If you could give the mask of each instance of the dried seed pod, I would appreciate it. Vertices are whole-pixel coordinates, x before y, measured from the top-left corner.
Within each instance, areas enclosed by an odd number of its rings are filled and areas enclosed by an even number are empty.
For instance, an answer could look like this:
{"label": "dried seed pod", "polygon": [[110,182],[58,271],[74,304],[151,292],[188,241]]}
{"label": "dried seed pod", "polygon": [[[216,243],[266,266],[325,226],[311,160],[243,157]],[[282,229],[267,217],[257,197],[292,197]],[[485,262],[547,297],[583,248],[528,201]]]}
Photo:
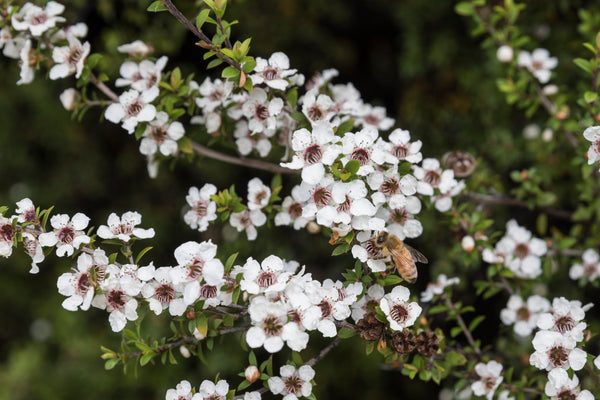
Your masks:
{"label": "dried seed pod", "polygon": [[374,312],[368,312],[362,319],[357,322],[357,326],[360,337],[364,340],[369,341],[376,341],[381,339],[385,333],[385,325],[376,319]]}
{"label": "dried seed pod", "polygon": [[449,152],[444,155],[442,159],[443,163],[445,167],[453,170],[455,177],[459,178],[463,178],[469,176],[474,171],[475,167],[475,158],[469,153],[461,151],[457,151],[453,152]]}
{"label": "dried seed pod", "polygon": [[401,354],[406,354],[410,353],[415,349],[416,345],[416,339],[415,335],[411,332],[407,330],[399,331],[393,333],[391,340],[391,346],[393,350]]}
{"label": "dried seed pod", "polygon": [[418,334],[416,338],[416,349],[419,354],[426,356],[431,356],[435,354],[439,348],[439,340],[435,333],[431,331],[423,331]]}

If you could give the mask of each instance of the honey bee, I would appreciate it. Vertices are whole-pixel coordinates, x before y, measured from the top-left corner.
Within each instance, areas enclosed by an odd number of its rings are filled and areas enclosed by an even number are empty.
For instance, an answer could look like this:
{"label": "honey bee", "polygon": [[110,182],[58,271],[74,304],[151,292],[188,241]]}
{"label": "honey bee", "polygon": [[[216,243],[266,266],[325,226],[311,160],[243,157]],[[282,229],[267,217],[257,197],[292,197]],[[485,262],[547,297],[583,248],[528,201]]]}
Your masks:
{"label": "honey bee", "polygon": [[388,257],[389,255],[395,268],[403,279],[410,283],[414,283],[417,278],[417,270],[415,262],[428,263],[427,258],[420,252],[404,243],[396,236],[382,230],[373,241],[373,245],[380,252],[376,259]]}

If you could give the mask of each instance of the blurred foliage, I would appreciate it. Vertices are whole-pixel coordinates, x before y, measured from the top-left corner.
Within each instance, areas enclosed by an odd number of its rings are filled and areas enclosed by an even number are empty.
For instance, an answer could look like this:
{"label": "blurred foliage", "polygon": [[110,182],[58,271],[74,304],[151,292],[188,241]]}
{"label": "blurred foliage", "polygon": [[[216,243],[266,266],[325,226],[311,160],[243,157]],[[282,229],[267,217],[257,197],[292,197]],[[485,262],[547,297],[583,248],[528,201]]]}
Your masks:
{"label": "blurred foliage", "polygon": [[[522,113],[509,107],[494,83],[502,66],[495,60],[495,49],[481,49],[480,39],[470,37],[471,22],[455,14],[452,2],[421,0],[351,2],[339,0],[232,0],[228,10],[229,18],[241,20],[232,33],[237,40],[253,37],[251,55],[267,57],[274,51],[285,51],[294,67],[309,77],[314,72],[333,66],[341,72],[337,82],[353,82],[368,103],[385,105],[398,126],[410,130],[414,139],[422,139],[424,157],[441,157],[447,150],[471,151],[481,163],[471,181],[494,187],[511,186],[510,171],[529,168],[535,161],[542,141],[526,141],[521,133],[527,122]],[[143,216],[143,226],[157,229],[155,248],[145,260],[153,259],[156,265],[173,265],[173,249],[184,241],[212,239],[218,244],[221,258],[239,250],[241,259],[251,256],[260,259],[271,253],[306,264],[315,277],[334,277],[353,263],[349,256],[330,258],[331,248],[322,236],[282,229],[260,229],[258,242],[234,241],[237,234],[231,228],[218,225],[203,234],[191,231],[181,220],[188,188],[210,182],[222,190],[235,181],[238,193],[244,197],[247,179],[257,175],[267,183],[271,176],[207,160],[192,164],[184,161],[162,166],[157,180],[147,178],[146,162],[133,138],[116,125],[104,123],[98,110],[90,110],[81,123],[71,121],[57,99],[68,83],[46,81],[38,74],[33,84],[17,87],[18,68],[14,60],[0,59],[0,204],[10,205],[28,195],[40,207],[55,205],[58,213],[84,212],[97,224],[105,223],[109,212],[139,211]],[[63,299],[56,291],[56,278],[70,266],[70,261],[51,257],[38,275],[28,275],[29,258],[21,255],[0,261],[0,400],[49,399],[164,398],[165,390],[186,378],[195,385],[221,371],[226,379],[244,368],[244,360],[235,359],[237,336],[223,339],[233,346],[218,346],[218,351],[207,355],[208,365],[178,357],[179,366],[138,368],[138,373],[104,372],[99,345],[118,349],[121,337],[110,332],[106,313],[96,310],[72,313],[59,307]],[[151,14],[144,11],[149,1],[71,1],[65,2],[68,22],[86,21],[93,51],[107,54],[102,67],[115,79],[120,63],[116,46],[139,38],[155,47],[155,55],[169,55],[169,68],[179,65],[185,74],[195,72],[197,81],[204,79],[206,63],[193,38],[166,13]],[[382,370],[378,356],[365,357],[363,343],[356,338],[346,341],[317,365],[317,399],[362,398],[397,399],[410,395],[431,398],[439,390],[434,384],[409,380],[396,371]],[[543,47],[561,60],[557,72],[563,85],[580,86],[582,74],[569,60],[584,53],[580,43],[591,39],[577,35],[578,10],[584,7],[597,16],[600,6],[592,1],[529,1],[519,23]],[[434,212],[423,213],[424,234],[415,245],[433,261],[430,271],[423,268],[413,294],[423,289],[430,276],[466,265],[464,253],[439,245],[452,242],[447,224]],[[497,335],[498,312],[504,305],[504,299],[478,301],[490,314],[477,333],[489,345]],[[148,315],[142,325],[150,332],[161,334],[166,319]],[[505,211],[504,218],[517,217],[533,223],[531,212],[512,208]],[[195,15],[197,1],[179,5],[188,17]],[[600,28],[599,18],[589,18],[590,32]],[[485,280],[485,273],[474,262],[471,271]],[[541,110],[531,120],[543,122],[546,117]],[[461,299],[464,304],[476,302],[474,297]],[[283,182],[289,188],[294,183],[288,178]],[[497,175],[489,176],[486,170],[493,169]],[[503,219],[496,223],[503,230]]]}

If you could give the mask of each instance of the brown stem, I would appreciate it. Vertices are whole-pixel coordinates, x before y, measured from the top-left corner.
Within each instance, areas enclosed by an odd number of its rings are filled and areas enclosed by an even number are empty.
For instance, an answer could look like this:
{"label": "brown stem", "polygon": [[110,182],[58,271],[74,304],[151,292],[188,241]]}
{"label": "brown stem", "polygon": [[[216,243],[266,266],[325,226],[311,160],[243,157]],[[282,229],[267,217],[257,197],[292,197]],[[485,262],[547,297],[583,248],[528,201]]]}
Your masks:
{"label": "brown stem", "polygon": [[114,102],[118,103],[119,102],[119,98],[117,94],[108,87],[102,82],[92,73],[90,73],[90,81],[102,92]]}
{"label": "brown stem", "polygon": [[449,298],[446,298],[446,303],[454,312],[457,321],[469,343],[473,348],[477,355],[481,355],[481,351],[479,347],[475,343],[474,339],[461,316],[459,311],[455,305],[451,302]]}
{"label": "brown stem", "polygon": [[323,358],[333,349],[341,342],[341,338],[337,337],[317,355],[304,364],[305,365],[313,366],[314,365]]}
{"label": "brown stem", "polygon": [[[501,195],[492,195],[470,192],[468,192],[461,195],[461,199],[474,201],[483,205],[504,205],[528,208],[530,207],[528,203],[522,200]],[[539,207],[539,210],[549,215],[562,219],[571,220],[573,214],[569,211],[551,207]]]}
{"label": "brown stem", "polygon": [[593,369],[589,362],[585,364],[586,369],[589,373],[593,380],[595,385],[595,387],[600,387],[600,377],[599,379],[597,372]]}

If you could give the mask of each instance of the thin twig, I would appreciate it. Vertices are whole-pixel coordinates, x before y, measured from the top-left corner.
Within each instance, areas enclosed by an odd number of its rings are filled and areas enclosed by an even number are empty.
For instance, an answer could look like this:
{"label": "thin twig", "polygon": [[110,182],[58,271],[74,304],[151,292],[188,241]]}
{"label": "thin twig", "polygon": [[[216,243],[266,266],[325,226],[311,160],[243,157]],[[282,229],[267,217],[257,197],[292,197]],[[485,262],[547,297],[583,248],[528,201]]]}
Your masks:
{"label": "thin twig", "polygon": [[118,103],[119,101],[119,96],[107,86],[102,82],[92,73],[90,73],[90,81],[102,92],[114,102]]}
{"label": "thin twig", "polygon": [[318,355],[314,357],[304,364],[305,365],[313,366],[314,365],[323,358],[333,349],[341,342],[341,338],[337,337],[331,343],[322,350],[321,351]]}
{"label": "thin twig", "polygon": [[[526,201],[501,195],[491,195],[472,192],[468,192],[460,195],[461,199],[474,201],[483,205],[506,205],[526,208],[530,208],[530,206]],[[545,207],[539,207],[539,210],[549,215],[562,219],[571,220],[572,216],[572,212],[565,210],[547,206]]]}
{"label": "thin twig", "polygon": [[476,345],[474,340],[464,321],[461,316],[459,311],[455,305],[451,302],[449,298],[446,298],[446,304],[455,312],[456,319],[469,343],[473,348],[476,354],[481,356],[481,349]]}

